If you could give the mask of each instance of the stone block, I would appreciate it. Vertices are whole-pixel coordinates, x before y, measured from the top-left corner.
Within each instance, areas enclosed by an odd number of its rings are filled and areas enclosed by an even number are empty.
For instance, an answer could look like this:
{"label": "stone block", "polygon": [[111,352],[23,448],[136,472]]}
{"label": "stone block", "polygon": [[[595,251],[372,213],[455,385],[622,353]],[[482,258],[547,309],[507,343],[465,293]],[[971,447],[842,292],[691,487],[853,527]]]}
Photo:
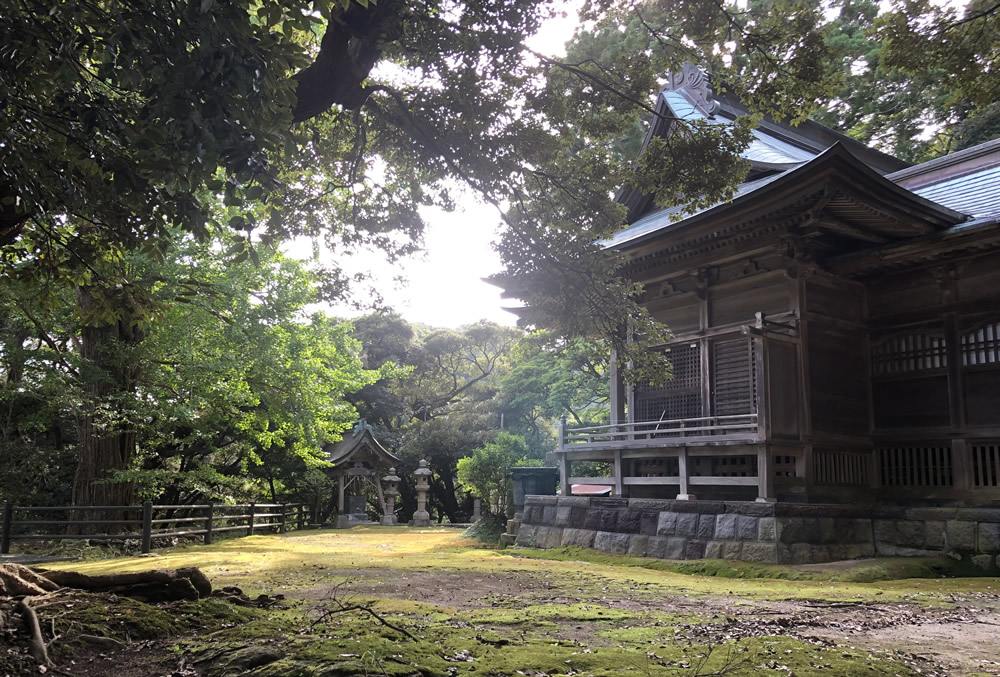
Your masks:
{"label": "stone block", "polygon": [[697,559],[701,559],[705,557],[705,547],[706,545],[704,541],[695,539],[689,539],[686,544],[684,555],[684,559],[690,560]]}
{"label": "stone block", "polygon": [[681,513],[677,515],[676,526],[676,534],[679,536],[685,536],[692,537],[696,535],[699,515],[696,513]]}
{"label": "stone block", "polygon": [[660,536],[665,536],[674,535],[676,530],[677,514],[669,511],[667,511],[658,513],[658,519],[656,531],[656,534]]}
{"label": "stone block", "polygon": [[812,545],[805,543],[795,543],[790,546],[789,550],[791,559],[789,563],[796,564],[809,564],[814,562],[813,556]]}
{"label": "stone block", "polygon": [[991,555],[983,554],[979,554],[971,557],[972,564],[983,571],[987,571],[990,569],[993,562],[993,558]]}
{"label": "stone block", "polygon": [[597,532],[591,530],[579,529],[571,529],[563,529],[561,544],[563,546],[577,546],[581,547],[592,548],[594,544],[594,540]]}
{"label": "stone block", "polygon": [[793,517],[776,517],[776,530],[777,540],[783,543],[803,542],[805,539],[802,519]]}
{"label": "stone block", "polygon": [[526,504],[549,506],[554,506],[558,504],[559,496],[537,495],[530,495],[525,497]]}
{"label": "stone block", "polygon": [[945,530],[945,549],[949,551],[971,551],[975,549],[976,543],[976,522],[960,520],[947,520]]}
{"label": "stone block", "polygon": [[629,499],[618,497],[601,497],[599,498],[592,498],[591,503],[592,507],[606,508],[611,509],[628,508]]}
{"label": "stone block", "polygon": [[583,527],[587,515],[590,511],[589,508],[571,507],[571,522],[572,526],[579,528]]}
{"label": "stone block", "polygon": [[551,526],[556,524],[557,507],[554,505],[545,505],[543,511],[541,523],[547,526]]}
{"label": "stone block", "polygon": [[684,555],[686,550],[687,539],[680,537],[667,537],[667,544],[665,554],[665,559],[684,559]]}
{"label": "stone block", "polygon": [[680,513],[717,514],[725,513],[725,504],[720,501],[685,500],[687,501],[673,501],[673,511]]}
{"label": "stone block", "polygon": [[849,559],[845,554],[845,544],[837,543],[833,543],[825,546],[828,554],[828,559],[824,561],[839,561]]}
{"label": "stone block", "polygon": [[659,513],[644,511],[641,513],[639,533],[646,536],[655,536],[658,532],[658,523]]}
{"label": "stone block", "polygon": [[617,510],[603,509],[598,511],[600,518],[600,522],[599,531],[616,532],[618,529],[618,525],[619,511]]}
{"label": "stone block", "polygon": [[874,557],[875,553],[874,543],[871,541],[858,544],[859,549],[859,553],[858,558],[869,558]]}
{"label": "stone block", "polygon": [[893,519],[905,519],[907,515],[907,508],[897,506],[880,505],[876,506],[873,506],[871,510],[872,517],[876,519]]}
{"label": "stone block", "polygon": [[651,536],[647,538],[647,543],[646,548],[648,557],[653,557],[663,559],[667,557],[668,538],[661,536]]}
{"label": "stone block", "polygon": [[563,506],[559,505],[556,509],[555,525],[562,527],[568,527],[573,526],[572,513],[572,508],[569,506]]}
{"label": "stone block", "polygon": [[873,522],[873,532],[875,541],[888,544],[896,544],[898,540],[897,520],[887,519],[875,519]]}
{"label": "stone block", "polygon": [[914,520],[901,520],[897,522],[898,544],[907,547],[923,547],[925,540],[925,528],[923,522]]}
{"label": "stone block", "polygon": [[823,544],[811,545],[811,556],[814,563],[821,563],[833,561],[835,559],[831,554],[831,550],[834,546]]}
{"label": "stone block", "polygon": [[557,527],[540,527],[536,536],[536,547],[547,549],[560,547],[562,538],[562,529]]}
{"label": "stone block", "polygon": [[559,496],[556,504],[560,507],[568,507],[589,508],[591,499],[589,497],[579,496]]}
{"label": "stone block", "polygon": [[741,541],[729,540],[731,541],[723,541],[722,550],[722,558],[732,560],[739,560],[741,555]]}
{"label": "stone block", "polygon": [[585,517],[583,523],[583,528],[591,530],[599,530],[601,525],[601,510],[595,509],[589,509]]}
{"label": "stone block", "polygon": [[824,543],[837,543],[836,528],[836,519],[831,517],[818,517],[819,529],[819,542]]}
{"label": "stone block", "polygon": [[535,535],[538,528],[534,525],[522,524],[517,535],[516,542],[517,545],[525,547],[535,547]]}
{"label": "stone block", "polygon": [[943,548],[945,539],[945,522],[937,520],[924,521],[924,541],[927,548]]}
{"label": "stone block", "polygon": [[667,511],[672,510],[673,501],[668,500],[635,498],[628,500],[628,507],[636,510],[656,512]]}
{"label": "stone block", "polygon": [[957,510],[956,519],[971,521],[996,523],[1000,522],[1000,509],[994,508],[963,508]]}
{"label": "stone block", "polygon": [[737,518],[737,536],[738,540],[751,541],[758,539],[758,518],[751,516],[739,515]]}
{"label": "stone block", "polygon": [[777,563],[777,543],[743,542],[741,550],[741,560],[751,562]]}
{"label": "stone block", "polygon": [[537,521],[535,517],[535,506],[525,506],[522,512],[522,524],[533,524]]}
{"label": "stone block", "polygon": [[594,548],[608,552],[623,554],[627,552],[629,544],[629,535],[609,532],[598,531],[594,540]]}
{"label": "stone block", "polygon": [[705,549],[705,553],[704,555],[706,559],[721,559],[724,557],[723,550],[724,541],[713,541],[706,542]]}
{"label": "stone block", "polygon": [[698,521],[697,534],[698,538],[706,540],[712,539],[715,533],[716,519],[716,515],[712,514],[701,514]]}
{"label": "stone block", "polygon": [[803,517],[803,541],[809,543],[817,544],[821,542],[821,531],[819,517]]}
{"label": "stone block", "polygon": [[648,537],[640,534],[635,534],[630,536],[628,544],[627,553],[632,556],[643,557],[647,556],[648,544]]}
{"label": "stone block", "polygon": [[873,520],[865,518],[852,519],[853,542],[864,543],[872,543],[874,538],[873,531]]}
{"label": "stone block", "polygon": [[775,512],[775,503],[732,501],[726,501],[723,506],[726,514],[738,514],[759,517],[774,516]]}
{"label": "stone block", "polygon": [[617,531],[624,533],[638,533],[640,529],[642,511],[634,510],[618,511],[617,520]]}
{"label": "stone block", "polygon": [[995,553],[1000,552],[1000,524],[992,523],[980,523],[978,526],[978,551],[982,553]]}
{"label": "stone block", "polygon": [[953,508],[917,507],[906,509],[905,519],[924,521],[932,520],[937,521],[944,521],[950,519],[957,519],[959,510]]}
{"label": "stone block", "polygon": [[723,514],[716,517],[715,532],[715,539],[728,540],[735,539],[736,535],[736,524],[737,516],[734,514]]}
{"label": "stone block", "polygon": [[776,518],[772,517],[760,517],[758,523],[758,539],[764,541],[776,541]]}

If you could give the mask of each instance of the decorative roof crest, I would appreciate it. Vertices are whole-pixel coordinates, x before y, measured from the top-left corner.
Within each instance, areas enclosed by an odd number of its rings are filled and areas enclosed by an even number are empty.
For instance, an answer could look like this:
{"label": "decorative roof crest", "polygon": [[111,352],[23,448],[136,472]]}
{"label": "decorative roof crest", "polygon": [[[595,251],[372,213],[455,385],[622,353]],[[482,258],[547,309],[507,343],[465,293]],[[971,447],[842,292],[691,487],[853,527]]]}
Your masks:
{"label": "decorative roof crest", "polygon": [[661,91],[675,91],[682,90],[698,111],[707,116],[712,116],[720,109],[720,104],[715,100],[708,74],[703,68],[693,65],[690,61],[685,61],[680,72],[668,75],[668,83]]}

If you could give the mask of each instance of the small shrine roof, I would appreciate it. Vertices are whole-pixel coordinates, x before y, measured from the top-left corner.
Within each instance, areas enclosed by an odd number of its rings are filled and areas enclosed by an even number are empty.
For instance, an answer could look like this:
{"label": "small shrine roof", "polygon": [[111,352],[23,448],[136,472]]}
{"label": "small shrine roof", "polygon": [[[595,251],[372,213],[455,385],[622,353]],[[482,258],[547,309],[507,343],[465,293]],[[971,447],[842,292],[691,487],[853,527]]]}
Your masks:
{"label": "small shrine roof", "polygon": [[363,419],[359,419],[351,433],[345,433],[342,439],[335,443],[327,443],[323,448],[327,455],[327,460],[336,465],[346,462],[359,452],[366,449],[372,454],[387,465],[391,465],[400,462],[399,458],[385,449],[375,438],[371,426]]}

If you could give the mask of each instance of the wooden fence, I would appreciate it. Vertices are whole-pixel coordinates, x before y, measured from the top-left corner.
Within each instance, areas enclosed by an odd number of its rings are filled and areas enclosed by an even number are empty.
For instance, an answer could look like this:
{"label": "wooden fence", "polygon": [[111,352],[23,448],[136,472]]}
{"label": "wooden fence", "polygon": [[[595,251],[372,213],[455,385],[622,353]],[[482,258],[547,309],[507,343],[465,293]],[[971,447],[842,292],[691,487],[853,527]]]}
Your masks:
{"label": "wooden fence", "polygon": [[[202,535],[205,545],[212,543],[214,534],[241,530],[252,536],[255,531],[276,529],[278,533],[285,533],[290,523],[300,530],[306,525],[307,512],[303,504],[218,504],[156,505],[148,501],[138,506],[17,506],[7,502],[3,504],[2,525],[0,529],[0,554],[8,554],[12,540],[56,540],[67,539],[116,540],[139,539],[142,553],[150,553],[154,538]],[[75,531],[87,531],[97,526],[107,533],[71,533]],[[83,519],[68,519],[72,514],[83,514]],[[110,515],[110,519],[94,519],[94,515]],[[63,513],[66,519],[53,519]]]}

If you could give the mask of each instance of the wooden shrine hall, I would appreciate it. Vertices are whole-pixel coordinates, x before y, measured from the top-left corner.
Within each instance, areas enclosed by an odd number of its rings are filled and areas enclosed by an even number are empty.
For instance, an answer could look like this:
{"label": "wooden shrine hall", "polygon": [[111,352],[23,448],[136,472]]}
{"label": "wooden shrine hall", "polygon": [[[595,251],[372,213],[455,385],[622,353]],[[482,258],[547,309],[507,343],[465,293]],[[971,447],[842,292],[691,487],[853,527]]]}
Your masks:
{"label": "wooden shrine hall", "polygon": [[[744,155],[752,168],[732,200],[677,218],[684,208],[657,209],[648,195],[624,188],[616,198],[628,208],[627,226],[604,245],[628,255],[627,275],[644,286],[643,305],[673,331],[674,339],[658,348],[671,356],[674,378],[662,387],[626,387],[611,367],[611,425],[559,429],[558,449],[563,493],[573,485],[613,485],[615,495],[636,498],[691,498],[804,502],[991,505],[1000,498],[1000,139],[915,166],[865,146],[811,121],[795,127],[764,119]],[[672,118],[723,123],[747,113],[737,100],[714,95],[703,72],[688,65],[660,92],[647,140],[672,133]],[[572,471],[578,461],[607,462],[610,477],[582,477]]]}
{"label": "wooden shrine hall", "polygon": [[[375,502],[383,524],[394,524],[394,514],[390,508],[392,501],[387,502],[381,475],[386,473],[398,483],[399,479],[392,471],[400,459],[385,449],[375,438],[371,426],[363,419],[359,419],[351,433],[346,433],[339,442],[323,446],[328,459],[333,465],[332,474],[337,482],[337,515],[335,525],[339,529],[371,522],[367,513],[368,502]],[[394,489],[394,482],[389,486]]]}

